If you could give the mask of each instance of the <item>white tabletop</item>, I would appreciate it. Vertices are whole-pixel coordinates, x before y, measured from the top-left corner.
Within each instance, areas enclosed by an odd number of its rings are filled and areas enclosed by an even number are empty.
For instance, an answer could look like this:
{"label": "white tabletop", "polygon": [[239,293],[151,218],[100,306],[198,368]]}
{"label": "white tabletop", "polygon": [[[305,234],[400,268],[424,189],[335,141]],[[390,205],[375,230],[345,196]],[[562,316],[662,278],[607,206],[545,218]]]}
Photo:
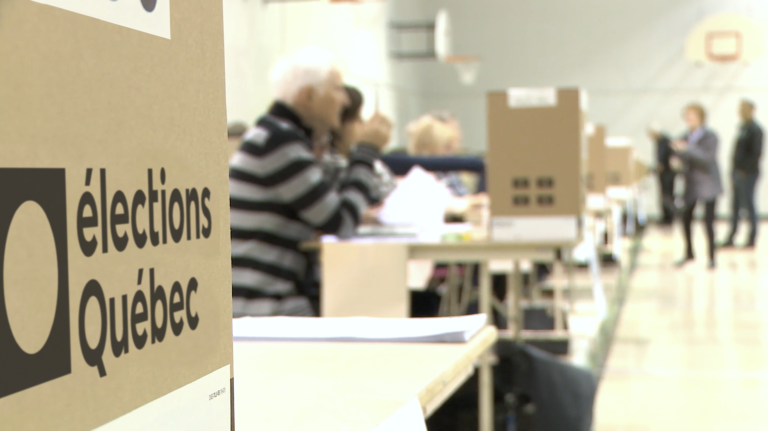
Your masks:
{"label": "white tabletop", "polygon": [[450,344],[284,342],[235,342],[234,347],[236,428],[240,431],[289,431],[302,430],[325,431],[371,431],[417,396],[428,416],[469,377],[475,360],[495,343],[497,336],[496,328],[487,327],[468,343]]}

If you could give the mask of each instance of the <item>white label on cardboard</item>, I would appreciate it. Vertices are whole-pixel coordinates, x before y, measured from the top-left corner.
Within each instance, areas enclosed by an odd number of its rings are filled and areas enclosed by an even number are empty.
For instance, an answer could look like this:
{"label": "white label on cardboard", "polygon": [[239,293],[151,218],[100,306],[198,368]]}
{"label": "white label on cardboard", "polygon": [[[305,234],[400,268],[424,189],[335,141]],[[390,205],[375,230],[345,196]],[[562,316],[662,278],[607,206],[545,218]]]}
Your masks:
{"label": "white label on cardboard", "polygon": [[580,105],[582,112],[586,113],[588,111],[589,105],[589,100],[587,91],[581,88],[580,93]]}
{"label": "white label on cardboard", "polygon": [[130,431],[146,429],[157,431],[193,430],[231,430],[231,407],[230,366],[226,366],[135,410],[96,429],[96,431]]}
{"label": "white label on cardboard", "polygon": [[378,426],[373,431],[427,431],[426,425],[421,405],[417,397],[413,399]]}
{"label": "white label on cardboard", "polygon": [[170,0],[31,0],[36,2],[49,5],[132,29],[168,39],[171,39],[170,16]]}
{"label": "white label on cardboard", "polygon": [[548,108],[557,106],[558,102],[558,94],[556,88],[553,87],[549,88],[510,88],[507,90],[508,102],[508,106],[513,109],[530,108]]}
{"label": "white label on cardboard", "polygon": [[578,240],[579,234],[579,221],[577,216],[542,216],[538,217],[494,217],[491,221],[491,236],[493,241],[520,242],[539,242],[572,241]]}

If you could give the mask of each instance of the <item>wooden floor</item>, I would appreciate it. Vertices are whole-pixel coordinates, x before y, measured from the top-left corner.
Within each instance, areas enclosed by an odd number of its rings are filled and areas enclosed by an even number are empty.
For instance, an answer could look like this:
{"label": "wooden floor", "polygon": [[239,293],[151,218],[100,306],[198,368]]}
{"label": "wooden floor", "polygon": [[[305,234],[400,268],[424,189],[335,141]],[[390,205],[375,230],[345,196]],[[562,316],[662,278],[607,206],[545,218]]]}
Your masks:
{"label": "wooden floor", "polygon": [[[683,269],[674,269],[673,262],[682,255],[681,232],[650,229],[644,238],[642,247],[599,390],[595,413],[595,431],[683,430],[714,431],[768,430],[768,223],[761,238],[763,247],[751,252],[738,250],[718,253],[718,269],[711,271],[706,270],[706,254],[703,228],[696,226],[696,246],[698,261]],[[720,239],[727,229],[724,224],[717,227]]]}

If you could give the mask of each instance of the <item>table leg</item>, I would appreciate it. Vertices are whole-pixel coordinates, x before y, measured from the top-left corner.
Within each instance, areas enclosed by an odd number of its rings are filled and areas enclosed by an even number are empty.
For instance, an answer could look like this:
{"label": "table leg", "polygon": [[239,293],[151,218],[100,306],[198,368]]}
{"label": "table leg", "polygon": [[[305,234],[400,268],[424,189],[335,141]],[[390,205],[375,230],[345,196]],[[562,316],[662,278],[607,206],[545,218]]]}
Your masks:
{"label": "table leg", "polygon": [[[559,332],[560,331],[564,330],[563,316],[561,312],[562,306],[562,296],[563,286],[557,281],[554,285],[554,316],[555,330]],[[568,258],[566,249],[562,249],[561,259],[560,263],[561,267],[566,267]],[[567,267],[566,270],[567,273]]]}
{"label": "table leg", "polygon": [[[479,431],[494,431],[494,409],[493,386],[493,372],[491,362],[491,352],[487,351],[480,358],[480,362],[478,371],[479,375],[479,394],[478,398],[479,418]],[[479,281],[480,285],[479,306],[479,312],[487,314],[490,324],[493,320],[491,278],[487,261],[480,264],[480,274]]]}
{"label": "table leg", "polygon": [[473,264],[467,264],[463,283],[461,288],[460,311],[461,314],[466,314],[470,302],[474,291],[473,275],[475,268]]}
{"label": "table leg", "polygon": [[455,316],[459,315],[459,295],[458,272],[458,268],[456,264],[450,264],[448,270],[448,277],[449,307],[449,316]]}
{"label": "table leg", "polygon": [[491,276],[489,270],[488,262],[482,262],[480,265],[479,284],[480,282],[479,295],[479,312],[482,313],[487,314],[489,320],[489,324],[493,324],[492,305],[492,299]]}
{"label": "table leg", "polygon": [[516,299],[516,293],[515,289],[516,279],[515,281],[516,273],[516,269],[517,261],[512,261],[513,267],[511,273],[507,274],[506,291],[506,297],[505,301],[506,309],[506,330],[511,332],[516,330],[516,325],[515,321],[516,317],[516,311],[515,307]]}
{"label": "table leg", "polygon": [[[523,274],[521,270],[521,262],[517,260],[515,267],[516,271],[515,278],[515,301],[514,306],[516,311],[515,318],[516,319],[515,326],[514,338],[517,342],[521,342],[521,334],[524,329],[524,311],[522,303],[524,288],[524,283]],[[535,277],[535,270],[532,276]]]}
{"label": "table leg", "polygon": [[573,310],[575,306],[575,294],[576,290],[575,275],[575,262],[573,258],[573,249],[567,249],[565,256],[567,260],[565,261],[567,278],[569,309]]}
{"label": "table leg", "polygon": [[493,385],[493,372],[491,362],[491,354],[489,350],[480,357],[479,376],[479,431],[494,431],[494,408]]}

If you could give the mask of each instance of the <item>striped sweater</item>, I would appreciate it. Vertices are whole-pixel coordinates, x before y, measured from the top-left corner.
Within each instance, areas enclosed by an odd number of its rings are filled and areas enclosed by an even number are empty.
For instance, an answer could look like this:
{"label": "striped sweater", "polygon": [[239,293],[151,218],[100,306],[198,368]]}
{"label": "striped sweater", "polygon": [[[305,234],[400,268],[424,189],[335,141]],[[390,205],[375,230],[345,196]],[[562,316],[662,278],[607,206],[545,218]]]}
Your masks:
{"label": "striped sweater", "polygon": [[[255,127],[244,136],[242,145],[230,161],[230,190],[232,250],[233,305],[236,315],[293,314],[284,304],[294,301],[307,269],[307,259],[299,248],[301,243],[313,239],[317,231],[347,237],[353,234],[365,210],[380,199],[377,191],[373,166],[380,153],[374,146],[360,144],[351,156],[348,170],[338,183],[331,180],[325,175],[321,164],[316,161],[312,151],[312,132],[288,106],[278,102],[273,105],[268,114],[259,119]],[[295,314],[307,314],[303,311]],[[247,300],[247,307],[242,304]]]}

